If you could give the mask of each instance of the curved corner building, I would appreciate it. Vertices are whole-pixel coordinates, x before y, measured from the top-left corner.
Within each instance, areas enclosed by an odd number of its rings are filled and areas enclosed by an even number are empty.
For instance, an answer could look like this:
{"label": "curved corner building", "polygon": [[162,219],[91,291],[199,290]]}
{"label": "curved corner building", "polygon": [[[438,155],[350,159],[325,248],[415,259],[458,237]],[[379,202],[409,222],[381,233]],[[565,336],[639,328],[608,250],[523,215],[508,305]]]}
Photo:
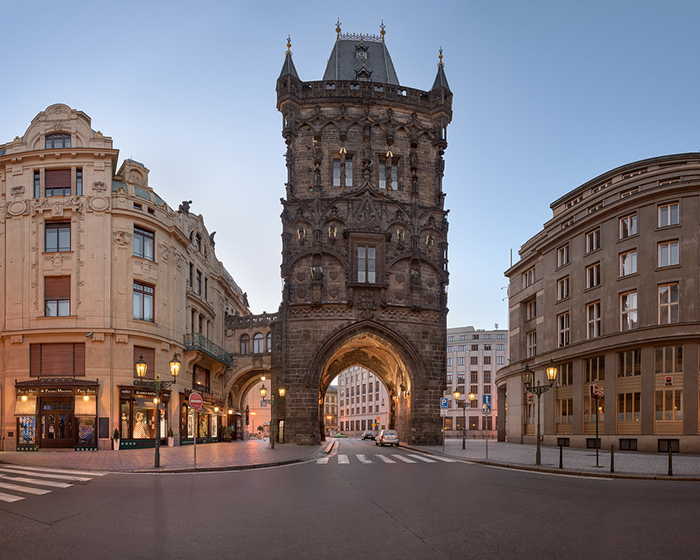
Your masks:
{"label": "curved corner building", "polygon": [[[545,369],[551,360],[559,368],[555,386],[541,397],[541,427],[544,444],[595,448],[596,407],[602,449],[657,451],[700,453],[698,430],[700,313],[698,277],[700,202],[700,153],[688,153],[651,158],[616,168],[578,187],[552,204],[553,217],[536,236],[526,242],[520,250],[520,261],[505,272],[509,280],[510,336],[510,364],[497,373],[499,416],[506,419],[499,427],[499,439],[534,444],[537,418],[536,398],[524,391],[523,372],[527,364],[537,380],[546,383]],[[597,404],[591,397],[591,384],[602,388],[604,395]]]}

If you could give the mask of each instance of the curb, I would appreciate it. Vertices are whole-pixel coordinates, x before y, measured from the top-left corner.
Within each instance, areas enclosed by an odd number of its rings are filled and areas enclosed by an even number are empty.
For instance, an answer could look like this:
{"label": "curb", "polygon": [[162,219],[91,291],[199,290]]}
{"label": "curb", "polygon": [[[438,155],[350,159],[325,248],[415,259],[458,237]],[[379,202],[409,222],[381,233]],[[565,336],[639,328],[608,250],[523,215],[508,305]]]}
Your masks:
{"label": "curb", "polygon": [[683,482],[700,482],[700,477],[688,476],[677,476],[641,474],[611,473],[595,472],[563,469],[525,465],[504,463],[475,459],[470,459],[444,453],[437,453],[433,451],[417,448],[404,444],[400,444],[403,448],[429,455],[439,455],[466,462],[486,466],[500,467],[509,469],[543,473],[550,474],[557,474],[595,478],[642,480],[676,481]]}

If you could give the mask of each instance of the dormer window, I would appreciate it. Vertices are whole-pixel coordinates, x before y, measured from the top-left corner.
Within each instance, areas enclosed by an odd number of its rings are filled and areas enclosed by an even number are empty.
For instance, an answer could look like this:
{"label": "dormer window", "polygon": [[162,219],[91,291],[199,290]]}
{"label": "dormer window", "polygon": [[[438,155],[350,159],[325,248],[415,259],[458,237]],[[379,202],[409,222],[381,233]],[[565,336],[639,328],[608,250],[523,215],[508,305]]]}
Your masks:
{"label": "dormer window", "polygon": [[64,148],[71,148],[71,135],[63,133],[57,133],[45,136],[45,149]]}

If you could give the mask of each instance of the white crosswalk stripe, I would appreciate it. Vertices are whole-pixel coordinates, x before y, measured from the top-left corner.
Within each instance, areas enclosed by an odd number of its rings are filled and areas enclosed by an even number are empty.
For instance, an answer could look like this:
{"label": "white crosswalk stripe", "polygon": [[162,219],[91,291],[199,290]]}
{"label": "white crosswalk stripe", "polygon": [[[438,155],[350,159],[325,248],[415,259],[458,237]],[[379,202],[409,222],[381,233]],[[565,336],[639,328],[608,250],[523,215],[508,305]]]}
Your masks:
{"label": "white crosswalk stripe", "polygon": [[434,463],[438,461],[436,461],[427,457],[415,454],[410,454],[409,456],[411,457],[427,463]]}
{"label": "white crosswalk stripe", "polygon": [[326,464],[328,463],[329,457],[322,457],[317,460],[317,464]]}
{"label": "white crosswalk stripe", "polygon": [[109,473],[96,473],[80,471],[72,471],[35,467],[28,467],[8,465],[0,468],[0,490],[9,491],[13,493],[0,492],[0,501],[9,503],[24,500],[24,496],[16,494],[28,494],[36,496],[44,495],[53,492],[44,487],[67,489],[75,483],[86,482],[97,476],[104,476]]}
{"label": "white crosswalk stripe", "polygon": [[387,456],[385,455],[376,455],[374,456],[378,458],[382,461],[386,463],[396,463],[396,461],[394,461]]}
{"label": "white crosswalk stripe", "polygon": [[338,455],[338,464],[349,464],[349,459],[347,455]]}
{"label": "white crosswalk stripe", "polygon": [[456,462],[454,459],[450,459],[450,458],[433,455],[432,458],[441,461],[449,463]]}
{"label": "white crosswalk stripe", "polygon": [[364,454],[358,454],[356,456],[361,463],[366,464],[371,464],[372,462],[371,460],[367,458]]}
{"label": "white crosswalk stripe", "polygon": [[396,454],[392,455],[392,456],[404,462],[409,463],[415,463],[415,461],[401,455]]}

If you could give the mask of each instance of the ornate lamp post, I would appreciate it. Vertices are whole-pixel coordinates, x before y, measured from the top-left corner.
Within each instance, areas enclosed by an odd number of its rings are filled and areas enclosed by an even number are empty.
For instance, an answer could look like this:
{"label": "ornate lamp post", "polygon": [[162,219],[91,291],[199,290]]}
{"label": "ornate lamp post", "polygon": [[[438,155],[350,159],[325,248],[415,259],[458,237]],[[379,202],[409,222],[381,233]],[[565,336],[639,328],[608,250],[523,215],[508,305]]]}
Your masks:
{"label": "ornate lamp post", "polygon": [[[462,450],[466,449],[466,435],[467,431],[466,426],[466,415],[467,399],[460,401],[459,398],[461,394],[459,391],[454,391],[453,395],[457,403],[463,410],[463,435]],[[471,402],[476,398],[475,393],[471,392],[467,395],[471,406]]]}
{"label": "ornate lamp post", "polygon": [[[268,400],[265,398],[267,394],[267,389],[263,383],[260,392],[262,402],[270,404],[271,411],[270,432],[270,436],[271,448],[274,449],[275,445],[274,413],[275,398],[273,393]],[[279,396],[284,397],[286,393],[286,388],[279,388]]]}
{"label": "ornate lamp post", "polygon": [[169,362],[172,381],[161,381],[159,374],[155,374],[155,381],[144,380],[148,367],[141,354],[139,361],[135,364],[136,372],[138,377],[137,381],[138,385],[150,388],[155,389],[156,393],[156,397],[155,401],[156,407],[156,413],[155,426],[156,430],[155,437],[155,460],[154,467],[160,468],[160,422],[161,400],[161,393],[163,389],[168,389],[171,385],[175,384],[180,371],[181,363],[177,358],[177,353],[175,353],[172,360]]}
{"label": "ornate lamp post", "polygon": [[557,369],[554,365],[551,359],[546,371],[547,377],[550,382],[546,385],[541,385],[540,380],[537,380],[537,384],[533,386],[533,375],[527,363],[524,370],[525,380],[525,391],[537,395],[537,421],[536,436],[537,440],[536,447],[536,465],[541,465],[540,423],[541,401],[541,395],[553,387],[557,373]]}

